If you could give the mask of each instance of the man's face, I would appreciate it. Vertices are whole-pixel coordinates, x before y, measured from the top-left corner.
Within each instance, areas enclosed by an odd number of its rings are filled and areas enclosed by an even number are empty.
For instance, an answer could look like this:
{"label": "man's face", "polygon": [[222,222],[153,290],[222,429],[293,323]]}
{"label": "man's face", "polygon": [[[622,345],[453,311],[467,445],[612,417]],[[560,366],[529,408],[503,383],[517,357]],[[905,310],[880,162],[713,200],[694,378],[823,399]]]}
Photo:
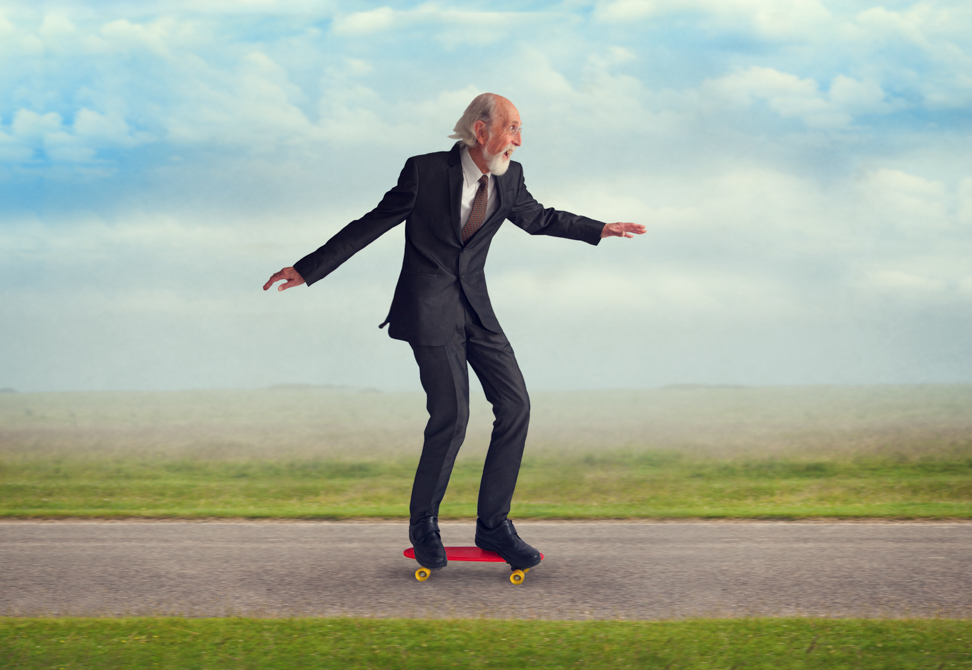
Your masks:
{"label": "man's face", "polygon": [[485,140],[480,140],[483,145],[483,155],[487,162],[490,172],[496,176],[500,176],[505,173],[508,168],[511,155],[522,143],[520,130],[521,124],[520,117],[516,108],[507,99],[501,99],[496,112],[497,119]]}

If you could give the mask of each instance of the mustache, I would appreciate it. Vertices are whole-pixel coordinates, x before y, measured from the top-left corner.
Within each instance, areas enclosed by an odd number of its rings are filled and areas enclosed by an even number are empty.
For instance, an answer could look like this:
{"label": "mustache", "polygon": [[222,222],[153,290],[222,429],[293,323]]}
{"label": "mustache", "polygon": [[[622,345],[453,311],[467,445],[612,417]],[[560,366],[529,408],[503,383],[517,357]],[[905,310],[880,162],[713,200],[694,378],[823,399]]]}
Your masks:
{"label": "mustache", "polygon": [[487,151],[484,151],[484,157],[487,161],[491,160],[496,157],[504,154],[508,154],[511,156],[516,149],[515,145],[511,143],[504,148],[499,151],[495,154],[491,154]]}

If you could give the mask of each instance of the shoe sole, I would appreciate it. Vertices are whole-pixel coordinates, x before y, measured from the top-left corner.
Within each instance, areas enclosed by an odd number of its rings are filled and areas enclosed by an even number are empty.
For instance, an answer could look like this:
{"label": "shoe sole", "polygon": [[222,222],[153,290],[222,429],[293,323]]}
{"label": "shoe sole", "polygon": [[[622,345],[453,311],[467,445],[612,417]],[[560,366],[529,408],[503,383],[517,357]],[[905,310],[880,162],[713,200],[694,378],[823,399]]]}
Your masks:
{"label": "shoe sole", "polygon": [[[421,559],[417,551],[415,553],[415,559],[421,567],[431,570],[439,570],[448,566],[448,559],[441,564],[437,565],[430,565],[423,561],[423,556]],[[414,551],[414,544],[413,549]]]}
{"label": "shoe sole", "polygon": [[423,568],[433,571],[437,571],[442,569],[448,565],[444,564],[440,566],[431,567],[427,565],[425,565],[420,562],[419,561],[419,565]]}
{"label": "shoe sole", "polygon": [[542,559],[538,557],[535,563],[527,565],[517,565],[506,556],[504,552],[489,546],[482,546],[487,543],[480,544],[480,540],[476,540],[475,545],[482,549],[496,553],[508,563],[510,564],[513,569],[526,570],[534,567],[542,562]]}

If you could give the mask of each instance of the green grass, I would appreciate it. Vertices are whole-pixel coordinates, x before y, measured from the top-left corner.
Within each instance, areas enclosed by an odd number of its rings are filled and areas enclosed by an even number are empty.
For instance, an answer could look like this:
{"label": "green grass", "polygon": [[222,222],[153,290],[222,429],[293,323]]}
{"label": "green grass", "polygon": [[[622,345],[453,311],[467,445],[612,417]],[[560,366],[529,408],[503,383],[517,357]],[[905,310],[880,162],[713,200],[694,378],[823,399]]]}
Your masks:
{"label": "green grass", "polygon": [[[514,502],[514,518],[855,517],[972,518],[972,386],[760,389],[678,389],[651,391],[534,394],[531,435]],[[425,416],[421,394],[338,393],[313,390],[131,394],[13,394],[0,396],[0,517],[273,517],[327,518],[405,517]],[[442,518],[473,517],[490,418],[488,406],[479,398],[473,407],[473,418],[441,511]]]}
{"label": "green grass", "polygon": [[0,618],[0,655],[5,669],[122,669],[258,668],[269,670],[328,668],[596,668],[767,668],[847,668],[928,669],[972,667],[972,620],[746,619],[650,622],[357,619],[193,619],[165,618],[91,619],[28,619]]}
{"label": "green grass", "polygon": [[[514,511],[517,518],[752,517],[931,517],[972,518],[972,463],[951,461],[903,462],[875,459],[848,461],[837,460],[697,461],[663,453],[610,452],[596,457],[575,455],[554,460],[527,459],[521,471]],[[262,517],[342,518],[363,516],[405,517],[414,466],[404,463],[317,461],[270,462],[134,461],[24,461],[4,464],[0,486],[0,515],[11,517],[91,516]],[[440,514],[443,518],[474,517],[480,465],[466,462],[457,467]]]}

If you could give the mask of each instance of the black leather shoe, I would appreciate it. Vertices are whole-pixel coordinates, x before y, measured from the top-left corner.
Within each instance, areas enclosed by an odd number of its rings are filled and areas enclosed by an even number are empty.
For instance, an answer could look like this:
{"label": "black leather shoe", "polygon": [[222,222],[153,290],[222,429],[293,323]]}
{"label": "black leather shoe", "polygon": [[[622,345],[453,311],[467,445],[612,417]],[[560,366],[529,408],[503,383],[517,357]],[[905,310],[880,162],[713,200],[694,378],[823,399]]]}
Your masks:
{"label": "black leather shoe", "polygon": [[525,569],[534,567],[541,562],[540,552],[520,539],[511,521],[506,519],[495,529],[489,530],[478,519],[475,540],[475,545],[483,549],[496,552],[515,569]]}
{"label": "black leather shoe", "polygon": [[413,546],[417,562],[423,567],[434,570],[442,568],[448,564],[437,523],[437,517],[431,516],[422,519],[417,523],[409,525],[409,539]]}

